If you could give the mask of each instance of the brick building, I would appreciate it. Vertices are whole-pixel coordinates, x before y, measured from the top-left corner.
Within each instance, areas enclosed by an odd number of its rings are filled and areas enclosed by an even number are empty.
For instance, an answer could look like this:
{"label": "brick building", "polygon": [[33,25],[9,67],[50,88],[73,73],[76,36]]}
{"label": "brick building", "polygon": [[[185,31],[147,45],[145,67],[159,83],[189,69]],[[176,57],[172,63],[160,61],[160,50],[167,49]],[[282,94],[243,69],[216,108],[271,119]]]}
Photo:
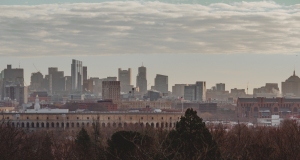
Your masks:
{"label": "brick building", "polygon": [[120,101],[120,89],[121,89],[120,85],[120,81],[103,81],[102,84],[102,98],[103,100],[107,100],[109,99],[114,101],[115,102]]}
{"label": "brick building", "polygon": [[284,118],[290,115],[295,115],[299,114],[300,108],[300,99],[298,98],[268,98],[258,97],[256,98],[238,98],[237,103],[237,109],[236,107],[237,116],[241,118],[270,118],[272,114],[273,115],[278,115],[281,117],[279,118]]}

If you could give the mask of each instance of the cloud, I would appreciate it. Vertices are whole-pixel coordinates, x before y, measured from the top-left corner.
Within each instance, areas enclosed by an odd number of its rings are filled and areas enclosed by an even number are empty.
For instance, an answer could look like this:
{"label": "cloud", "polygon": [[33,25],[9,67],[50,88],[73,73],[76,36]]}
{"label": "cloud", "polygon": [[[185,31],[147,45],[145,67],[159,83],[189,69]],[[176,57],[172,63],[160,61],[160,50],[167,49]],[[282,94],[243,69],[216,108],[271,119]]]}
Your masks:
{"label": "cloud", "polygon": [[29,6],[0,6],[0,56],[39,56],[84,55],[155,54],[173,53],[178,54],[241,54],[245,53],[260,54],[292,54],[300,52],[300,5],[284,6],[271,2],[244,2],[228,4],[222,3],[217,3],[206,6],[195,4],[172,4],[157,2],[129,2],[116,2],[64,4],[56,4]]}

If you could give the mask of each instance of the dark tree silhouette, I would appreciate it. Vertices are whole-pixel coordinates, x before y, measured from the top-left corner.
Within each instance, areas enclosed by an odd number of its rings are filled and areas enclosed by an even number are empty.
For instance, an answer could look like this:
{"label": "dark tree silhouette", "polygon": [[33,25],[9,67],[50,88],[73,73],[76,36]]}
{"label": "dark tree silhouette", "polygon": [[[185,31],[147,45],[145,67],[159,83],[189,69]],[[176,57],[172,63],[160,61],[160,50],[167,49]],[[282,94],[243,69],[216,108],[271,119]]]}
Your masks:
{"label": "dark tree silhouette", "polygon": [[83,158],[87,158],[91,156],[90,152],[91,150],[91,146],[92,146],[90,137],[86,130],[83,128],[82,128],[77,135],[76,140],[75,138],[75,143],[78,150],[79,156]]}
{"label": "dark tree silhouette", "polygon": [[140,159],[137,157],[146,157],[149,155],[146,155],[146,150],[150,148],[152,144],[152,138],[146,135],[142,135],[142,134],[138,132],[126,131],[120,131],[113,134],[110,140],[108,140],[108,158],[111,159]]}
{"label": "dark tree silhouette", "polygon": [[168,159],[211,159],[209,160],[217,159],[221,159],[221,157],[219,149],[211,134],[200,117],[196,114],[198,113],[192,109],[187,109],[184,116],[182,116],[180,120],[176,125],[176,129],[169,133],[165,142],[164,145],[168,153]]}

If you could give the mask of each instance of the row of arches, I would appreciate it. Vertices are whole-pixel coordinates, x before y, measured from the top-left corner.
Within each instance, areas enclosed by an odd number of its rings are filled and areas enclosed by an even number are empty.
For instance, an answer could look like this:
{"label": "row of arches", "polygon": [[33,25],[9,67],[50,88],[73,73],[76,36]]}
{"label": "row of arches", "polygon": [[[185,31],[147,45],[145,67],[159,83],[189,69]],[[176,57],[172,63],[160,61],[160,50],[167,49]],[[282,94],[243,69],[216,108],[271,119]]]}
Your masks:
{"label": "row of arches", "polygon": [[[78,127],[76,128],[83,127],[89,127],[93,125],[93,122],[91,125],[88,121],[87,123],[81,122],[83,123],[78,122],[74,123],[73,121],[72,123],[66,122],[67,123],[61,122],[45,122],[47,123],[41,122],[10,122],[9,125],[13,126],[11,127],[30,128],[73,128]],[[113,128],[120,127],[118,128],[134,126],[135,127],[139,126],[142,127],[163,128],[171,128],[175,127],[175,123],[162,122],[160,123],[125,123],[127,122],[121,123],[114,123],[116,122],[111,123],[107,122],[109,123],[101,123],[100,127],[115,127]]]}

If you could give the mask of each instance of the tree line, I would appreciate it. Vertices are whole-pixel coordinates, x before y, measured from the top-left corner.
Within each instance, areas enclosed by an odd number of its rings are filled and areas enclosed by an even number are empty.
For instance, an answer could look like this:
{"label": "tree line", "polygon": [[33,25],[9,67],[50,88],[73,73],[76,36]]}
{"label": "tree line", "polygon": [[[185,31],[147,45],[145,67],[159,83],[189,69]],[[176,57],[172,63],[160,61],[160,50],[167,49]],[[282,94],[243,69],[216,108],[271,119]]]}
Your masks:
{"label": "tree line", "polygon": [[59,133],[42,131],[28,133],[21,129],[15,128],[8,125],[3,121],[0,125],[0,159],[19,160],[86,160],[107,160],[125,160],[129,159],[148,160],[232,160],[240,159],[245,160],[268,159],[280,160],[287,159],[300,159],[300,125],[295,121],[284,121],[281,126],[276,128],[268,127],[249,127],[239,124],[228,130],[223,125],[215,126],[206,126],[202,120],[193,109],[187,109],[184,116],[176,123],[176,127],[172,130],[155,129],[148,127],[141,129],[129,129],[110,132],[101,128],[99,123],[93,123],[92,129],[82,128],[78,133],[72,134],[68,132]]}

